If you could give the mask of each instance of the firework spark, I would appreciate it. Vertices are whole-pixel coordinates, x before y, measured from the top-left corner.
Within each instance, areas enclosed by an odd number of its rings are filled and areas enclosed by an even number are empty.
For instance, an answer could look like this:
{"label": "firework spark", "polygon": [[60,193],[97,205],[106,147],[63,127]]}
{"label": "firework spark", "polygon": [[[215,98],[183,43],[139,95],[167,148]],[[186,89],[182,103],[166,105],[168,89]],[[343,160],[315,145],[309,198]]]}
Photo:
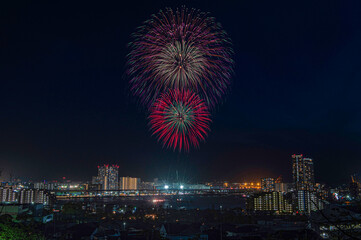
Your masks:
{"label": "firework spark", "polygon": [[170,148],[189,151],[190,146],[197,147],[199,146],[199,141],[204,141],[209,130],[210,116],[208,109],[204,101],[196,94],[188,90],[183,91],[177,90],[169,90],[154,102],[150,110],[150,127],[153,135],[157,135],[159,141],[163,141],[163,146]]}
{"label": "firework spark", "polygon": [[129,44],[130,50],[128,57],[128,68],[127,72],[130,77],[130,83],[133,94],[139,96],[143,103],[149,106],[158,98],[160,94],[170,89],[177,89],[182,91],[189,89],[198,94],[201,98],[205,100],[208,106],[214,106],[226,92],[230,82],[229,80],[232,74],[233,70],[232,50],[230,41],[220,25],[211,17],[197,10],[189,10],[185,8],[174,11],[171,9],[167,9],[154,15],[139,28],[133,35],[134,41]]}

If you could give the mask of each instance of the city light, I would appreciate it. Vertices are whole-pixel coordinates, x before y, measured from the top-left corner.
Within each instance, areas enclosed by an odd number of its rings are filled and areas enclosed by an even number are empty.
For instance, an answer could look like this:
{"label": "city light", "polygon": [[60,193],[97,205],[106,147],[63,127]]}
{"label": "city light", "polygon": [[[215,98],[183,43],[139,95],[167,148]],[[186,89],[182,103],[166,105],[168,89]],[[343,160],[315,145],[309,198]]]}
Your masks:
{"label": "city light", "polygon": [[5,14],[0,17],[0,50],[5,64],[0,64],[1,101],[0,138],[0,240],[93,239],[145,239],[149,240],[220,239],[320,239],[361,239],[361,111],[360,76],[361,34],[360,1],[346,1],[343,5],[326,0],[315,4],[304,1],[267,1],[259,5],[251,1],[237,1],[221,2],[213,0],[173,4],[162,1],[100,2],[83,4],[78,2],[22,5],[12,1],[2,7]]}

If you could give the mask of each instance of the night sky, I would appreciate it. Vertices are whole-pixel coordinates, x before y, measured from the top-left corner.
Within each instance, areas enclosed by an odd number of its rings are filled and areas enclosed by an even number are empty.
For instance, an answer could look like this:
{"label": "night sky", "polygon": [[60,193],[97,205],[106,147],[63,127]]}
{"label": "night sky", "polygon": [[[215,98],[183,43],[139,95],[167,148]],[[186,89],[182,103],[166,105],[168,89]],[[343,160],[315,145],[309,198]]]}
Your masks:
{"label": "night sky", "polygon": [[[277,177],[281,175],[288,181],[291,176],[291,153],[301,153],[314,159],[316,181],[333,184],[349,181],[349,175],[353,173],[361,174],[361,6],[361,1],[214,1],[134,1],[106,3],[102,1],[85,1],[81,3],[57,1],[39,3],[3,1],[0,6],[0,167],[16,176],[31,180],[67,178],[77,180],[90,180],[92,175],[96,175],[98,164],[115,163],[120,165],[120,175],[138,177],[147,180],[157,177],[163,179],[174,176],[176,169],[181,177],[193,181],[221,179],[235,181],[254,180],[260,177]],[[151,15],[166,7],[178,7],[182,5],[197,8],[214,16],[227,32],[232,40],[235,53],[235,71],[230,92],[213,115],[210,135],[198,150],[192,150],[186,154],[164,149],[150,133],[146,113],[129,91],[125,65],[131,33]]]}

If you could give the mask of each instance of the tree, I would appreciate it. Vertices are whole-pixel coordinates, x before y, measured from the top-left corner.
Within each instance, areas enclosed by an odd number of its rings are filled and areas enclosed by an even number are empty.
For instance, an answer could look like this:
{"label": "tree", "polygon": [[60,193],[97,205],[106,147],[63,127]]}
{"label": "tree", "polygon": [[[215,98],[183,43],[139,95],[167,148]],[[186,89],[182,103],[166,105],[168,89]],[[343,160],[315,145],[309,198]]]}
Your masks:
{"label": "tree", "polygon": [[0,216],[0,223],[7,223],[12,222],[12,216],[8,214],[4,214]]}
{"label": "tree", "polygon": [[0,239],[3,240],[20,240],[24,239],[31,240],[45,240],[45,238],[43,236],[27,231],[24,229],[18,226],[11,223],[1,223],[0,226]]}

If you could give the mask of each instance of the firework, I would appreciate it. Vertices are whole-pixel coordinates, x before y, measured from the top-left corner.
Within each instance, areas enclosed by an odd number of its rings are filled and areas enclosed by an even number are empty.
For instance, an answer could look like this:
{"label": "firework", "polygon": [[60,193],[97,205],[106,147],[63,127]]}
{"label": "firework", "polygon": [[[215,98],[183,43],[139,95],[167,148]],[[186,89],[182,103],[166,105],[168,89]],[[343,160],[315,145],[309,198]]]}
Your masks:
{"label": "firework", "polygon": [[170,89],[177,89],[182,91],[189,89],[198,94],[206,103],[210,107],[214,106],[226,92],[230,82],[229,80],[232,74],[233,70],[232,50],[230,41],[220,24],[215,22],[214,18],[208,16],[208,14],[195,10],[189,10],[185,8],[174,11],[171,9],[167,9],[154,15],[139,28],[133,35],[134,41],[129,44],[130,50],[128,57],[128,67],[127,72],[130,77],[130,83],[133,94],[139,96],[143,103],[149,106],[158,98],[160,94]]}
{"label": "firework", "polygon": [[207,106],[201,98],[196,94],[188,90],[183,91],[177,90],[170,90],[165,93],[161,94],[160,98],[154,102],[150,110],[150,127],[153,134],[157,136],[159,141],[163,142],[163,146],[170,148],[189,151],[190,146],[197,147],[199,146],[199,142],[204,140],[209,130],[209,125],[211,121]]}

